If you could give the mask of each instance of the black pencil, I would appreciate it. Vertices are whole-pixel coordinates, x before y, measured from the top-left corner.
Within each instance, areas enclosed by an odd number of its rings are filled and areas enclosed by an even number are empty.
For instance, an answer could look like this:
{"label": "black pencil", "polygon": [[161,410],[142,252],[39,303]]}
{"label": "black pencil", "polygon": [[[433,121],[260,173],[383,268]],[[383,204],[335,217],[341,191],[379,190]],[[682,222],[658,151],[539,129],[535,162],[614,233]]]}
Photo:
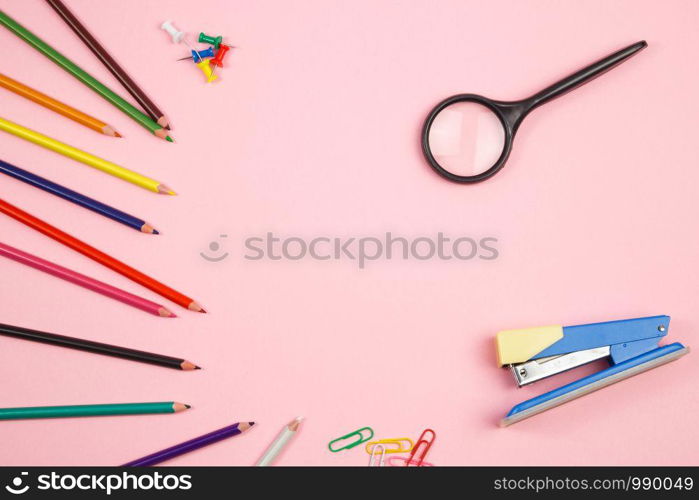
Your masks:
{"label": "black pencil", "polygon": [[170,368],[188,371],[201,368],[188,360],[133,349],[76,338],[4,324],[0,324],[0,335],[49,344],[56,346],[69,348],[141,362],[153,364]]}

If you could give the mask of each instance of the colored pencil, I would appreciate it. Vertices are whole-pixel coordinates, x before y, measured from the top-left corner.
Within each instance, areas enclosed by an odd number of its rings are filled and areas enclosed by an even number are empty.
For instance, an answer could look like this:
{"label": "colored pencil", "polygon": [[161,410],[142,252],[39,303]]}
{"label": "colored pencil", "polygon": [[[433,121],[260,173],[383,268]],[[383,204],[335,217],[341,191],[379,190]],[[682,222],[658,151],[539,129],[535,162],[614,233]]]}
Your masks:
{"label": "colored pencil", "polygon": [[80,162],[148,190],[163,194],[175,194],[171,189],[158,181],[152,179],[81,150],[10,121],[0,118],[0,130],[7,132]]}
{"label": "colored pencil", "polygon": [[228,426],[157,452],[122,465],[124,467],[137,467],[152,466],[165,461],[206,446],[215,443],[224,439],[238,435],[250,429],[254,424],[254,422],[243,422]]}
{"label": "colored pencil", "polygon": [[49,109],[93,130],[105,135],[115,137],[122,137],[114,128],[104,122],[68,105],[50,97],[5,75],[0,74],[0,86],[12,92]]}
{"label": "colored pencil", "polygon": [[155,402],[153,403],[132,403],[79,405],[32,407],[0,408],[0,420],[48,418],[82,417],[116,415],[130,415],[153,414],[176,413],[191,408],[191,406],[175,402]]}
{"label": "colored pencil", "polygon": [[0,211],[20,222],[38,231],[51,238],[124,276],[185,308],[198,312],[206,312],[199,304],[190,298],[116,259],[24,211],[0,199]]}
{"label": "colored pencil", "polygon": [[295,436],[304,417],[298,417],[286,425],[266,450],[256,464],[258,466],[271,466],[277,457],[289,443],[291,439]]}
{"label": "colored pencil", "polygon": [[140,105],[151,118],[162,127],[169,129],[169,120],[165,116],[145,93],[92,35],[87,29],[74,15],[67,7],[64,3],[59,0],[47,0],[47,2],[68,25],[74,32]]}
{"label": "colored pencil", "polygon": [[179,370],[188,371],[200,369],[197,365],[184,359],[167,356],[93,341],[45,332],[4,324],[0,324],[0,335],[37,342],[99,354],[166,367]]}
{"label": "colored pencil", "polygon": [[32,173],[1,160],[0,161],[0,172],[21,181],[64,199],[82,207],[90,210],[120,223],[144,233],[153,234],[159,234],[159,232],[143,220],[86,196]]}
{"label": "colored pencil", "polygon": [[33,33],[22,26],[2,11],[0,11],[0,23],[20,38],[101,96],[159,138],[173,142],[167,131],[149,117],[85,71],[72,61],[56,50]]}
{"label": "colored pencil", "polygon": [[154,315],[162,317],[175,317],[175,314],[163,306],[82,274],[76,272],[0,242],[0,255],[72,283],[116,300]]}

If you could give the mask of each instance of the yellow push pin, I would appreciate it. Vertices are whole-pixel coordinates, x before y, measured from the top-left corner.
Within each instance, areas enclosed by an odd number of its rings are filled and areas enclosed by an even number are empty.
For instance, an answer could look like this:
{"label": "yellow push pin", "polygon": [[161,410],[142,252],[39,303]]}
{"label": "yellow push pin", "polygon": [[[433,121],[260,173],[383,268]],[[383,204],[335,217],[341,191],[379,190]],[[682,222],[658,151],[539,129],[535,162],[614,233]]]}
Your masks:
{"label": "yellow push pin", "polygon": [[210,65],[210,60],[206,59],[195,64],[197,65],[205,75],[207,79],[207,83],[214,81],[218,78],[218,75],[214,75],[212,69]]}

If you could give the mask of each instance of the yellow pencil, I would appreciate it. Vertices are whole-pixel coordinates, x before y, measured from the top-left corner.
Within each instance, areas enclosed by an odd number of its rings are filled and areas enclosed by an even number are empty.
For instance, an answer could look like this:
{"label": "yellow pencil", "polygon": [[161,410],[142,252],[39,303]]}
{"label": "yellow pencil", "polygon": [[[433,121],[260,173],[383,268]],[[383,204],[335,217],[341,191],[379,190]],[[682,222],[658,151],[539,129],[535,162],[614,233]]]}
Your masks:
{"label": "yellow pencil", "polygon": [[0,118],[0,130],[7,132],[90,166],[111,175],[157,193],[175,195],[173,191],[162,183],[81,150],[7,120]]}

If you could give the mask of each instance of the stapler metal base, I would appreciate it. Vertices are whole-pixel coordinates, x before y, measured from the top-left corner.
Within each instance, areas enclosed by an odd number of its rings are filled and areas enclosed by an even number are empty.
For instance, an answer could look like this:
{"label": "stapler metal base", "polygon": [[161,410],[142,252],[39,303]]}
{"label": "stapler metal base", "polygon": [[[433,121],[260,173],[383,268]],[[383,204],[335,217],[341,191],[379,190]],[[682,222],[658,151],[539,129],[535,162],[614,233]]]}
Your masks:
{"label": "stapler metal base", "polygon": [[615,383],[651,369],[675,360],[689,352],[689,348],[679,343],[673,343],[650,351],[612,366],[606,369],[516,405],[500,423],[503,428],[547,410]]}

